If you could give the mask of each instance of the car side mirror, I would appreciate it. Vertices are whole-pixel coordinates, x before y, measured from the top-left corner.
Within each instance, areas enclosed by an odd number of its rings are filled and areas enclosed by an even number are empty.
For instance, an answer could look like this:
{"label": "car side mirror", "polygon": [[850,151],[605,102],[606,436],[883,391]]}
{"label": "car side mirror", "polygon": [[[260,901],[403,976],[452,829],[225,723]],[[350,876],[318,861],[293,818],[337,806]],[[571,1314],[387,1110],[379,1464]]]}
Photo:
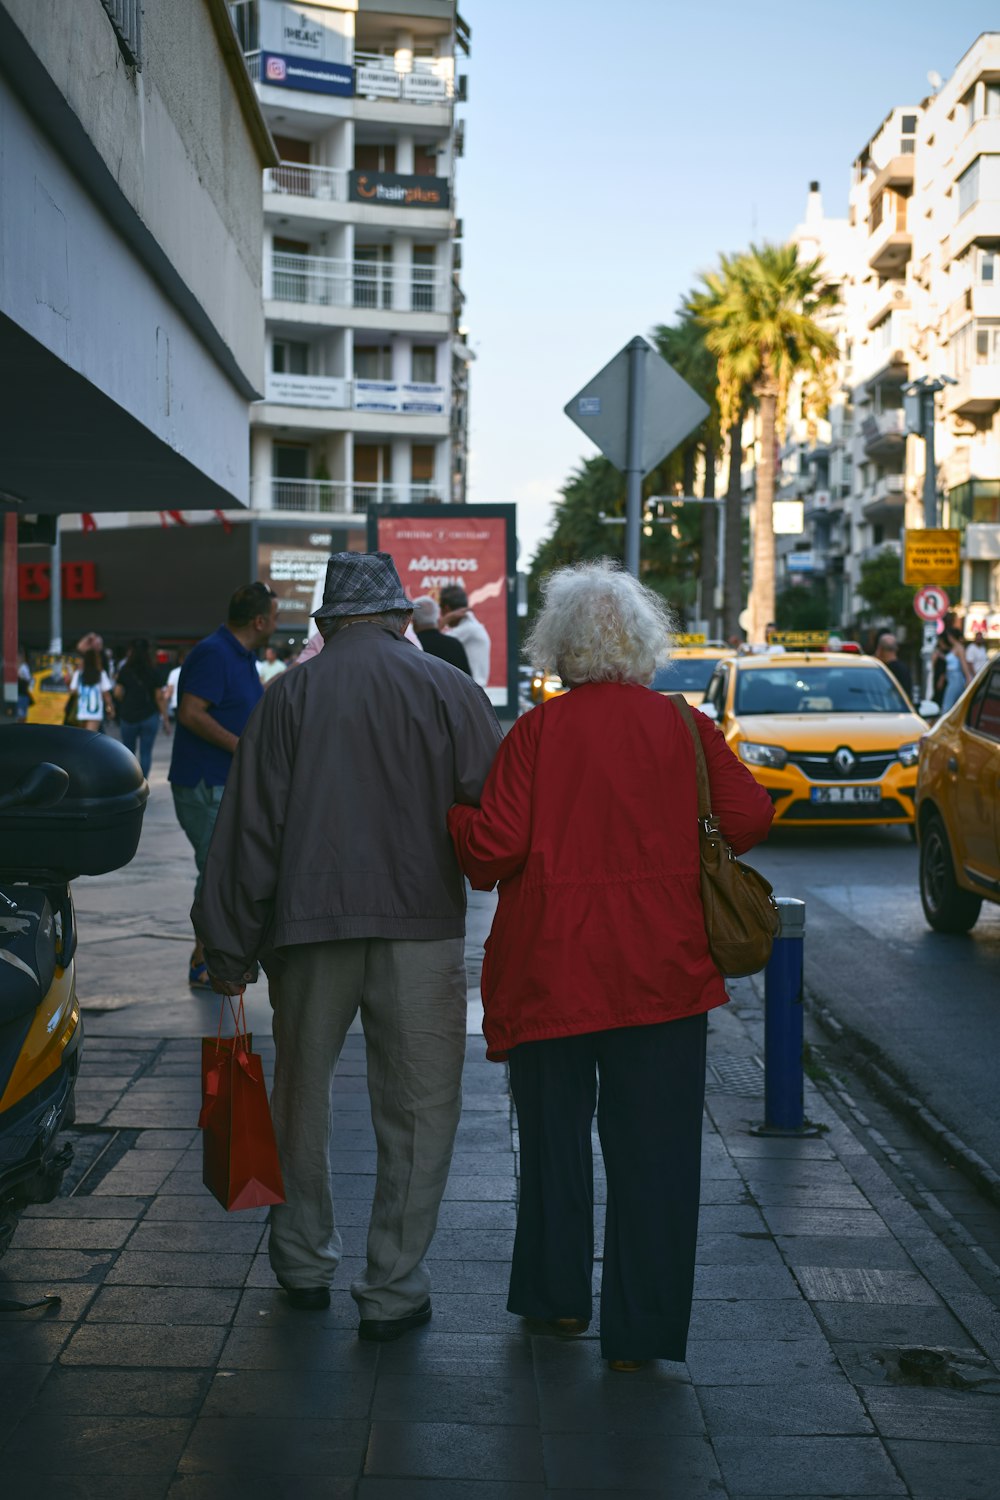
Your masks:
{"label": "car side mirror", "polygon": [[64,797],[69,786],[69,775],[63,768],[48,762],[41,762],[26,773],[11,791],[0,798],[0,808],[19,806],[48,807],[56,804]]}
{"label": "car side mirror", "polygon": [[707,718],[713,722],[718,722],[719,716],[717,708],[713,703],[704,702],[697,707],[701,713]]}
{"label": "car side mirror", "polygon": [[920,716],[928,720],[932,720],[936,718],[940,715],[940,706],[936,701],[929,699],[923,699],[920,704],[918,711]]}

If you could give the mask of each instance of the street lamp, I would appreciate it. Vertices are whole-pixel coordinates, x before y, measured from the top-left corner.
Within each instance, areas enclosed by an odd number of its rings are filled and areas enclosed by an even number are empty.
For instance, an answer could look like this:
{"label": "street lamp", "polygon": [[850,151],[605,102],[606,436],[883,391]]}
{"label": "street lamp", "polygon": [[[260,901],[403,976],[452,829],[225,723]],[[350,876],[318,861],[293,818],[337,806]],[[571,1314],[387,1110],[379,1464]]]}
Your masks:
{"label": "street lamp", "polygon": [[935,395],[947,385],[959,383],[952,377],[944,375],[935,378],[924,376],[904,387],[905,431],[921,437],[925,440],[925,470],[923,492],[924,528],[936,528],[938,521],[935,446]]}

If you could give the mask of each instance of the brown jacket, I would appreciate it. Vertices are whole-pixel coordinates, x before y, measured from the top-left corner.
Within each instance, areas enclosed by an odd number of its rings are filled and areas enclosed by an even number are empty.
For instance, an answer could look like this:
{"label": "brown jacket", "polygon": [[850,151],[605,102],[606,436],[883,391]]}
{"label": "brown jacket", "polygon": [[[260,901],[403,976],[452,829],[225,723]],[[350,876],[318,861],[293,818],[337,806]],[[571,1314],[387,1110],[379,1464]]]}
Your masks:
{"label": "brown jacket", "polygon": [[502,735],[487,695],[459,670],[419,651],[385,625],[364,623],[342,629],[314,659],[278,677],[255,709],[241,737],[221,805],[193,918],[213,976],[235,982],[251,976],[257,958],[283,946],[350,938],[441,939],[464,935],[465,888],[447,829],[447,813],[453,802],[477,803]]}

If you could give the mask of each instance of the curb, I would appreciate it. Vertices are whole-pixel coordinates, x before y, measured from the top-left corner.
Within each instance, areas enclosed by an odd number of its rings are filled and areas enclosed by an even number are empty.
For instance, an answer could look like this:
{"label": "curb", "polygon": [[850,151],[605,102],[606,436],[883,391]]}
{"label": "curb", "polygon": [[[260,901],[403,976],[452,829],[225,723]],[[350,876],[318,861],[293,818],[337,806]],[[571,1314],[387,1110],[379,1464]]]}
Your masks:
{"label": "curb", "polygon": [[937,1146],[995,1207],[1000,1208],[1000,1174],[910,1093],[903,1083],[871,1056],[872,1044],[864,1035],[845,1025],[820,1002],[812,999],[809,1009],[821,1027],[834,1042],[849,1042],[856,1050],[850,1064],[887,1103],[912,1123],[924,1137]]}

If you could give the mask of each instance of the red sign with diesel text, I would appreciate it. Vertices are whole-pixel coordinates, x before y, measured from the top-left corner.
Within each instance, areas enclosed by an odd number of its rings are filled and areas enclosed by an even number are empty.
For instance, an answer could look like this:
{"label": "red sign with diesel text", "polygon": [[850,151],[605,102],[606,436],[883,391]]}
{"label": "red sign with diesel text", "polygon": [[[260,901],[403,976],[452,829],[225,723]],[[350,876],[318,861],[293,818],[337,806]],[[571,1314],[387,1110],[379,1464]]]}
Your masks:
{"label": "red sign with diesel text", "polygon": [[438,599],[442,587],[459,584],[468,595],[469,607],[490,636],[491,648],[487,693],[494,704],[505,704],[508,694],[508,641],[509,611],[513,606],[507,584],[508,524],[506,517],[488,514],[477,517],[473,506],[451,517],[378,516],[378,549],[391,553],[405,590],[411,599],[426,594]]}

